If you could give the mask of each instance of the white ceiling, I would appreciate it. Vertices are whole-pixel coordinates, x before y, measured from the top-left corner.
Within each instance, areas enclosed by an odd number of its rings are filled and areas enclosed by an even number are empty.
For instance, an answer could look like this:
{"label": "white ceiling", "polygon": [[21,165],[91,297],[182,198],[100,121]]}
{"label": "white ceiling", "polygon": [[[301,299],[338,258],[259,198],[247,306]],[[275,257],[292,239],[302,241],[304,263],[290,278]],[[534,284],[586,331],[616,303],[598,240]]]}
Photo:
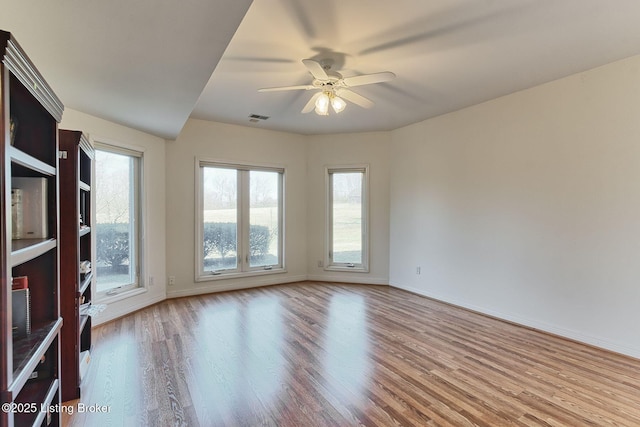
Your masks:
{"label": "white ceiling", "polygon": [[[636,0],[357,0],[255,0],[246,12],[251,0],[109,0],[58,0],[54,1],[0,0],[0,28],[12,31],[66,106],[171,139],[177,136],[188,117],[308,134],[385,130],[393,129],[640,53],[640,2]],[[312,78],[300,61],[305,58],[333,57],[344,76],[392,70],[398,77],[390,82],[353,88],[377,104],[368,111],[350,103],[340,115],[319,116],[299,113],[312,94],[308,91],[258,93],[258,88],[311,83]],[[270,116],[265,122],[249,123],[249,114]]]}
{"label": "white ceiling", "polygon": [[11,32],[62,101],[65,106],[170,139],[177,136],[193,109],[201,93],[250,4],[250,0],[0,0],[0,29]]}

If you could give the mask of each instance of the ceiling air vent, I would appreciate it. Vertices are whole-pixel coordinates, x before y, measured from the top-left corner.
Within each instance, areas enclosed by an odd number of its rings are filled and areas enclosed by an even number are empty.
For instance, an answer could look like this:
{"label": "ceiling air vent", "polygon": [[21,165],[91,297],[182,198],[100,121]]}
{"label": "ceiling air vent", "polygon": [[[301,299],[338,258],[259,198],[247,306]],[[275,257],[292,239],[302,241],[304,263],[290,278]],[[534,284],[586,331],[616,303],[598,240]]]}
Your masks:
{"label": "ceiling air vent", "polygon": [[250,122],[255,123],[269,119],[269,116],[260,115],[256,114],[250,114],[249,116]]}

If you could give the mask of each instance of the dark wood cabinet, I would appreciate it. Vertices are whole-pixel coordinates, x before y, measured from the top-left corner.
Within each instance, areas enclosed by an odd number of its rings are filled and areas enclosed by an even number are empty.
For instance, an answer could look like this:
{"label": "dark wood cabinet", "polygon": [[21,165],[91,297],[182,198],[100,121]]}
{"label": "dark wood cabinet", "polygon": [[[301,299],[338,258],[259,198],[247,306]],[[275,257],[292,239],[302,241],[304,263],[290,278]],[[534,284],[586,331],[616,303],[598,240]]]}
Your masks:
{"label": "dark wood cabinet", "polygon": [[62,331],[62,359],[61,363],[62,375],[62,402],[79,398],[81,391],[81,375],[85,370],[90,357],[91,339],[91,317],[79,311],[91,303],[93,274],[91,267],[93,263],[92,251],[94,233],[92,229],[91,197],[92,174],[94,159],[94,149],[87,135],[80,131],[59,130],[60,159],[60,246],[61,250],[60,271],[60,294],[61,314],[64,320]]}
{"label": "dark wood cabinet", "polygon": [[47,410],[60,404],[60,332],[63,322],[60,316],[59,297],[59,286],[58,147],[58,124],[62,117],[63,105],[10,33],[0,30],[0,197],[2,201],[0,212],[0,395],[3,406],[0,416],[0,426],[45,425],[60,426],[59,412]]}

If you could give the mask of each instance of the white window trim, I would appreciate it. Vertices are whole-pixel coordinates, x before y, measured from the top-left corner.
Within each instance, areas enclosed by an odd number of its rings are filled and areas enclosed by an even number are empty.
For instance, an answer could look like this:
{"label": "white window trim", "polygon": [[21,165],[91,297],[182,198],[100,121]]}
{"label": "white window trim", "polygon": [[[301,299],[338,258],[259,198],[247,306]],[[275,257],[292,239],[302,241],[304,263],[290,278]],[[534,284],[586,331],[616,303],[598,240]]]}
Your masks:
{"label": "white window trim", "polygon": [[[219,280],[286,273],[285,250],[285,207],[286,169],[282,165],[263,163],[253,163],[196,157],[195,162],[195,255],[195,282],[214,281]],[[204,271],[202,252],[203,244],[203,179],[202,175],[204,166],[225,167],[232,169],[257,171],[261,170],[282,173],[279,198],[279,209],[281,213],[279,220],[280,239],[278,251],[280,264],[269,268],[259,267],[248,268],[242,271],[241,263],[245,264],[247,260],[241,260],[237,269],[214,273],[215,272]],[[248,206],[249,193],[241,188],[243,179],[239,176],[238,198],[246,198],[240,202]],[[238,209],[238,224],[249,220],[249,209]],[[238,240],[244,239],[242,227],[239,227],[237,236]]]}
{"label": "white window trim", "polygon": [[[145,147],[135,145],[98,137],[94,137],[94,149],[113,152],[133,156],[139,158],[139,167],[136,185],[136,190],[138,193],[136,198],[139,204],[137,223],[138,236],[137,243],[138,247],[137,262],[136,282],[128,285],[112,289],[108,291],[97,292],[97,277],[92,281],[92,290],[95,302],[108,303],[135,296],[148,291],[145,275],[147,263],[146,236],[146,208],[147,204],[145,186],[144,160],[146,151]],[[92,198],[92,223],[96,225],[96,199],[94,195]],[[97,239],[93,239],[92,254],[97,255]],[[92,183],[96,183],[95,166],[92,170]],[[95,260],[91,261],[95,266]]]}
{"label": "white window trim", "polygon": [[[330,271],[369,273],[369,213],[370,209],[369,204],[369,164],[350,164],[348,165],[329,165],[325,166],[325,204],[326,208],[325,217],[325,240],[324,263],[324,270]],[[331,174],[335,172],[341,173],[346,172],[363,172],[362,205],[362,264],[356,264],[352,266],[342,263],[333,263],[332,258],[332,240],[333,236],[332,223],[332,209],[333,205],[332,201]]]}

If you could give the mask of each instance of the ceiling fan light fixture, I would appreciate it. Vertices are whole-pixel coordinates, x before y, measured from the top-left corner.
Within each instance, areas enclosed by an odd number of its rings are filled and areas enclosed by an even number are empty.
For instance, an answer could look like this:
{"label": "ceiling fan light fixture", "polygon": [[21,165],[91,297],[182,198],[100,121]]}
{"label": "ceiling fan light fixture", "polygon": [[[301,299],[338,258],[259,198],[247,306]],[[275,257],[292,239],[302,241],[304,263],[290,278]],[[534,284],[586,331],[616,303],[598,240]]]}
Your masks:
{"label": "ceiling fan light fixture", "polygon": [[371,100],[350,90],[351,87],[380,83],[390,81],[397,76],[393,73],[388,71],[369,74],[363,74],[345,78],[338,72],[333,70],[334,63],[332,58],[318,59],[302,59],[303,63],[313,78],[312,84],[308,85],[284,86],[258,89],[262,92],[284,91],[295,90],[309,90],[320,89],[307,102],[300,112],[304,114],[309,113],[315,108],[316,114],[325,116],[329,114],[329,104],[336,114],[342,112],[346,107],[346,100],[363,108],[370,108],[375,104]]}
{"label": "ceiling fan light fixture", "polygon": [[327,93],[323,93],[316,99],[315,104],[315,112],[319,115],[328,115],[328,110],[330,102],[329,96]]}
{"label": "ceiling fan light fixture", "polygon": [[344,110],[346,106],[346,102],[341,98],[337,96],[333,96],[331,100],[331,105],[335,113],[339,113]]}
{"label": "ceiling fan light fixture", "polygon": [[316,114],[321,116],[325,116],[329,115],[328,110],[329,109],[321,109],[317,107],[315,109]]}

